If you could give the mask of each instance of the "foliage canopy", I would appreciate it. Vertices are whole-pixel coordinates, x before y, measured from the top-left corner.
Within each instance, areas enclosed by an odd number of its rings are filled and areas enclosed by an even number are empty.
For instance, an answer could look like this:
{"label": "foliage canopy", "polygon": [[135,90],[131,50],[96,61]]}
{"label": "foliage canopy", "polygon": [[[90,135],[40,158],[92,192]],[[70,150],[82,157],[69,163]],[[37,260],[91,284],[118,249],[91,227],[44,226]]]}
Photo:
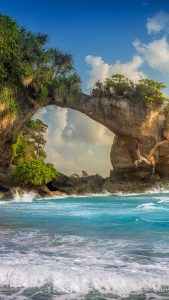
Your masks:
{"label": "foliage canopy", "polygon": [[14,173],[14,174],[22,183],[23,184],[28,185],[26,184],[37,185],[41,185],[46,184],[50,181],[54,179],[58,174],[58,173],[55,169],[52,164],[46,163],[44,161],[35,159],[32,159],[30,160],[25,161],[21,164],[17,165],[16,169]]}
{"label": "foliage canopy", "polygon": [[8,89],[13,88],[17,100],[17,90],[19,86],[26,90],[30,97],[35,100],[45,101],[47,97],[55,95],[60,96],[73,92],[74,93],[80,93],[80,80],[74,70],[72,57],[69,53],[65,53],[56,48],[47,48],[48,36],[40,33],[34,33],[27,31],[25,27],[20,28],[16,22],[7,16],[0,14],[0,58],[1,56],[0,65],[0,93],[4,86]]}
{"label": "foliage canopy", "polygon": [[2,116],[8,114],[11,116],[17,116],[19,113],[19,106],[16,97],[16,92],[14,87],[7,85],[5,85],[0,88],[0,103],[1,107],[0,114]]}
{"label": "foliage canopy", "polygon": [[96,82],[95,86],[92,91],[92,95],[95,96],[105,96],[112,97],[110,96],[124,97],[129,99],[134,102],[140,102],[144,104],[149,108],[150,108],[162,105],[165,101],[169,101],[169,98],[166,97],[161,90],[166,87],[163,83],[148,79],[142,79],[137,82],[135,82],[120,74],[116,74],[109,78],[108,78],[102,83],[99,81]]}
{"label": "foliage canopy", "polygon": [[12,149],[12,163],[16,165],[21,163],[26,160],[33,159],[41,159],[41,160],[45,159],[46,155],[44,148],[46,141],[44,136],[46,133],[48,126],[40,120],[38,119],[35,120],[31,119],[26,123],[15,144],[13,144]]}
{"label": "foliage canopy", "polygon": [[45,136],[48,126],[39,119],[34,120],[32,119],[26,123],[15,144],[13,144],[12,151],[12,161],[16,168],[14,172],[15,177],[21,184],[26,185],[30,184],[33,185],[40,185],[45,184],[54,179],[58,174],[53,165],[44,162],[46,155],[45,150],[44,152],[44,147],[46,143]]}

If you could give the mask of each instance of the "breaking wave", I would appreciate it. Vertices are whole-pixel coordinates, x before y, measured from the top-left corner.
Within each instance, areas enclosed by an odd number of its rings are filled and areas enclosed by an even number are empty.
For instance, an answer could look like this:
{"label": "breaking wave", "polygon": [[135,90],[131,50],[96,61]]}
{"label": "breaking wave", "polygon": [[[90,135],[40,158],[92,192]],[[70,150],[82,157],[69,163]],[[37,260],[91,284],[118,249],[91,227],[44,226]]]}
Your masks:
{"label": "breaking wave", "polygon": [[113,195],[78,197],[56,199],[43,199],[43,201],[34,201],[34,194],[27,193],[22,199],[17,195],[14,201],[7,202],[0,206],[0,300],[55,299],[65,300],[70,299],[107,299],[169,299],[169,238],[168,234],[169,226],[169,195],[165,194],[136,195],[132,197],[126,196]]}
{"label": "breaking wave", "polygon": [[[120,251],[128,247],[132,250],[132,245],[129,245],[127,241],[119,240],[112,241],[106,240],[91,239],[74,236],[56,236],[52,237],[48,235],[39,235],[38,232],[30,233],[19,233],[7,231],[4,235],[4,240],[7,236],[11,236],[11,241],[14,247],[17,245],[15,252],[9,251],[9,245],[6,245],[8,251],[5,257],[0,259],[0,287],[7,286],[12,288],[29,289],[35,287],[39,289],[47,285],[59,293],[71,295],[77,294],[86,295],[93,291],[103,294],[108,294],[126,297],[133,293],[140,293],[146,291],[165,291],[169,285],[169,279],[168,260],[164,259],[159,259],[149,263],[146,259],[139,262],[135,258],[131,259],[129,255],[124,258]],[[138,250],[140,245],[137,244],[133,246],[137,255]],[[31,251],[25,252],[26,249]]]}

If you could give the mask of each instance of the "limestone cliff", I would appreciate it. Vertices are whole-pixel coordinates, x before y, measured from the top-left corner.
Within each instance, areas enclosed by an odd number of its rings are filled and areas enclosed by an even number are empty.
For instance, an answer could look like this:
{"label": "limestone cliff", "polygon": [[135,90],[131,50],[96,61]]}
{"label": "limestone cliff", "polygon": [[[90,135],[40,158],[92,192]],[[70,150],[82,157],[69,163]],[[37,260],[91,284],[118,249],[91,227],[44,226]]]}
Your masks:
{"label": "limestone cliff", "polygon": [[160,108],[152,109],[148,109],[143,103],[137,102],[133,102],[124,97],[95,97],[82,94],[77,97],[63,97],[61,100],[53,96],[42,103],[40,103],[30,97],[28,89],[21,85],[18,94],[20,110],[19,115],[16,119],[8,119],[4,122],[3,108],[0,108],[1,121],[0,122],[0,160],[1,172],[10,166],[11,154],[11,146],[15,141],[25,122],[33,116],[38,109],[44,106],[53,105],[77,110],[85,114],[97,122],[102,124],[112,131],[116,136],[113,143],[111,153],[111,158],[113,169],[111,176],[117,179],[125,179],[129,180],[134,179],[149,179],[153,173],[159,174],[161,178],[164,177],[169,177],[169,148],[168,137],[166,127],[166,118],[165,114]]}

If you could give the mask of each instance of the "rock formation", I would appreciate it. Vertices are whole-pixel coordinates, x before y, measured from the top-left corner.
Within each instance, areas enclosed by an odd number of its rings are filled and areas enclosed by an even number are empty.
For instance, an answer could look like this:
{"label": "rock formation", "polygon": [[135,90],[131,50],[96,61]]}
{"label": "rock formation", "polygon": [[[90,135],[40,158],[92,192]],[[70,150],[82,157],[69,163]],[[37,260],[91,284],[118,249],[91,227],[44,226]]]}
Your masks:
{"label": "rock formation", "polygon": [[3,109],[0,108],[1,119],[0,124],[0,160],[1,172],[6,171],[10,165],[11,155],[11,146],[15,141],[25,122],[29,119],[43,106],[54,105],[61,107],[69,108],[77,110],[85,114],[97,122],[102,124],[113,132],[115,136],[110,155],[113,168],[113,172],[111,172],[111,177],[117,179],[124,180],[139,179],[147,180],[154,174],[159,174],[160,178],[169,177],[169,153],[168,132],[166,129],[166,114],[158,108],[154,109],[149,109],[142,103],[133,102],[125,97],[94,97],[82,94],[78,97],[65,97],[61,100],[53,96],[41,104],[29,97],[28,90],[21,85],[18,97],[19,101],[20,109],[19,117],[13,120],[3,120]]}
{"label": "rock formation", "polygon": [[[107,78],[104,83],[96,82],[95,86],[92,91],[92,96],[86,95],[81,93],[80,79],[75,72],[71,55],[63,52],[57,48],[48,48],[47,41],[47,35],[39,33],[35,34],[20,27],[14,20],[7,16],[0,14],[0,21],[1,28],[0,45],[1,54],[0,67],[0,92],[1,96],[0,107],[0,181],[2,182],[6,176],[10,175],[12,169],[10,165],[12,145],[16,140],[25,123],[42,107],[50,105],[54,105],[77,110],[85,114],[97,122],[101,123],[113,132],[115,136],[111,152],[111,159],[113,167],[111,174],[111,179],[128,180],[149,180],[153,174],[158,174],[161,178],[165,177],[169,177],[169,157],[168,153],[169,145],[169,130],[165,113],[161,108],[167,99],[160,90],[165,87],[163,83],[159,83],[148,79],[140,80],[137,84],[120,74],[114,74],[111,78]],[[150,110],[150,106],[156,108]],[[152,103],[156,105],[151,106]]]}
{"label": "rock formation", "polygon": [[70,195],[74,194],[78,195],[79,194],[86,194],[101,193],[104,191],[104,187],[105,179],[103,178],[99,175],[98,174],[89,176],[81,177],[77,177],[71,176],[69,177],[62,174],[60,174],[55,180],[47,184],[49,190],[54,191],[56,190]]}

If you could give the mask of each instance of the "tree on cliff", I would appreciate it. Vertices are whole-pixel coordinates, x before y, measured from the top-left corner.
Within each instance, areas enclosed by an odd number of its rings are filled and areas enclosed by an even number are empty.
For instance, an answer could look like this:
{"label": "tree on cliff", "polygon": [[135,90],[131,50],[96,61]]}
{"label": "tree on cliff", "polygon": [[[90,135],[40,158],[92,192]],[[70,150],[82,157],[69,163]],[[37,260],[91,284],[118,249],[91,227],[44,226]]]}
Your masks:
{"label": "tree on cliff", "polygon": [[[0,136],[4,137],[0,140],[1,154],[0,164],[6,167],[10,164],[13,151],[13,163],[17,164],[18,177],[21,172],[22,167],[32,171],[31,175],[37,172],[31,168],[36,168],[38,175],[41,168],[51,175],[55,173],[51,169],[51,165],[45,165],[44,159],[46,155],[43,148],[45,143],[42,135],[46,130],[45,125],[39,120],[35,122],[32,120],[26,123],[39,108],[49,103],[49,99],[62,99],[68,95],[76,97],[81,93],[80,84],[80,80],[73,67],[73,60],[71,54],[62,52],[59,48],[50,48],[47,46],[48,36],[44,34],[28,32],[24,26],[20,28],[16,22],[10,17],[0,14],[0,107]],[[31,167],[29,169],[29,161]]]}
{"label": "tree on cliff", "polygon": [[99,81],[96,82],[95,86],[92,91],[92,95],[95,96],[105,96],[112,97],[110,96],[124,97],[136,102],[141,102],[147,106],[149,108],[162,105],[164,102],[169,101],[169,98],[164,95],[161,90],[166,87],[163,83],[148,79],[142,79],[137,82],[135,82],[120,74],[116,74],[109,78],[108,78],[102,83]]}
{"label": "tree on cliff", "polygon": [[0,58],[1,56],[0,65],[0,102],[10,107],[18,106],[17,108],[19,112],[18,98],[20,97],[21,89],[26,96],[24,100],[32,99],[36,101],[43,102],[49,97],[55,95],[61,97],[71,92],[74,95],[80,92],[80,79],[74,71],[72,57],[69,53],[65,53],[56,48],[48,48],[47,43],[48,39],[47,35],[39,33],[36,34],[26,30],[26,27],[19,28],[18,24],[9,17],[0,14]]}
{"label": "tree on cliff", "polygon": [[19,164],[26,160],[33,159],[45,160],[46,154],[44,150],[44,147],[46,143],[45,135],[48,127],[45,123],[38,119],[35,120],[31,119],[26,123],[15,144],[13,144],[12,161],[15,165]]}
{"label": "tree on cliff", "polygon": [[44,149],[46,142],[45,136],[48,126],[39,119],[34,120],[32,119],[26,123],[15,144],[13,144],[12,163],[17,166],[14,174],[17,180],[19,180],[20,184],[24,184],[39,185],[47,183],[57,177],[58,173],[52,164],[45,163],[44,160],[46,156]]}

